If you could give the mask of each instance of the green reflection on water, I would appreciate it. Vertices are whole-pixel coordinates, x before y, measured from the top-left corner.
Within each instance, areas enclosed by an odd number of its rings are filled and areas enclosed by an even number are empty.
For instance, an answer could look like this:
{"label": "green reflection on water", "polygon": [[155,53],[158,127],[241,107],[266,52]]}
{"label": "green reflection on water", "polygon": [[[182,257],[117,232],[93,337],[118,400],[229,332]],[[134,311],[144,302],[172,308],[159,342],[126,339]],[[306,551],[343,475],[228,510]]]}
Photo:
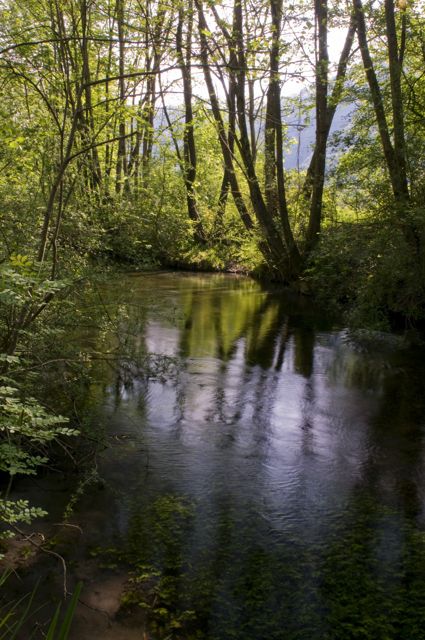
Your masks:
{"label": "green reflection on water", "polygon": [[354,348],[313,313],[303,300],[265,289],[248,279],[218,276],[161,274],[114,280],[101,291],[110,322],[104,331],[89,336],[96,353],[114,354],[113,361],[91,360],[93,383],[87,405],[107,431],[111,442],[100,469],[108,487],[103,498],[89,496],[79,512],[82,520],[93,510],[100,511],[101,532],[87,531],[89,542],[104,562],[126,568],[130,575],[121,615],[130,617],[135,608],[145,608],[154,639],[265,640],[425,639],[425,568],[423,443],[425,383],[424,358],[395,349],[364,352]]}

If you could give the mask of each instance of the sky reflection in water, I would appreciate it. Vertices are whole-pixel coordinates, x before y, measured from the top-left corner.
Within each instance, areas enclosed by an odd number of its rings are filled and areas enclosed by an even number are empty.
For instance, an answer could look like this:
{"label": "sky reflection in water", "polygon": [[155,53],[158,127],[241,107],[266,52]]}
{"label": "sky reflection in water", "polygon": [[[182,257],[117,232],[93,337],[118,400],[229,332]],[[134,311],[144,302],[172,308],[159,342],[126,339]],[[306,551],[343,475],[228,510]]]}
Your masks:
{"label": "sky reflection in water", "polygon": [[[129,560],[154,567],[178,581],[175,611],[195,610],[196,617],[190,630],[210,639],[422,638],[425,612],[424,471],[423,427],[424,369],[421,358],[392,349],[377,349],[366,353],[349,345],[344,332],[326,330],[302,301],[263,288],[252,281],[235,277],[185,274],[156,274],[127,278],[126,284],[113,282],[103,292],[112,310],[119,300],[119,332],[107,339],[126,352],[118,372],[102,371],[93,395],[104,400],[97,416],[120,443],[106,452],[101,471],[109,486],[98,520],[104,545],[112,541],[128,551]],[[154,508],[166,497],[189,507],[186,523],[173,519],[177,529],[171,541],[156,528],[158,513]],[[149,378],[130,374],[145,358],[153,362]],[[89,511],[95,505],[87,500],[83,507]],[[90,542],[100,538],[93,530]]]}

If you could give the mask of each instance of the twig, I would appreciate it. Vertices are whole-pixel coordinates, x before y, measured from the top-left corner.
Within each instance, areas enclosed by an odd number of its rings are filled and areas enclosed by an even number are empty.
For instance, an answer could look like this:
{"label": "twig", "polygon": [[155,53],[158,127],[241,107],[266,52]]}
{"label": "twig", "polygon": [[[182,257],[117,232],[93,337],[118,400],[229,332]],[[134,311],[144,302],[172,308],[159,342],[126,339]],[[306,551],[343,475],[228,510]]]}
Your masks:
{"label": "twig", "polygon": [[[32,545],[42,552],[53,556],[57,558],[61,562],[63,570],[63,586],[64,600],[69,593],[67,587],[67,568],[65,560],[61,555],[56,552],[49,550],[44,548],[42,544],[38,544],[31,538],[35,535],[34,533],[27,535],[14,524],[10,524],[11,528],[17,533],[23,537],[24,541],[28,541]],[[44,539],[44,536],[41,538]]]}
{"label": "twig", "polygon": [[107,616],[109,623],[111,620],[111,616],[109,612],[103,609],[91,606],[80,598],[79,598],[78,602],[84,606],[90,609],[90,610],[98,612],[106,616]]}
{"label": "twig", "polygon": [[83,534],[83,532],[82,528],[78,525],[67,523],[53,523],[52,526],[61,527],[66,527],[78,529],[81,534]]}

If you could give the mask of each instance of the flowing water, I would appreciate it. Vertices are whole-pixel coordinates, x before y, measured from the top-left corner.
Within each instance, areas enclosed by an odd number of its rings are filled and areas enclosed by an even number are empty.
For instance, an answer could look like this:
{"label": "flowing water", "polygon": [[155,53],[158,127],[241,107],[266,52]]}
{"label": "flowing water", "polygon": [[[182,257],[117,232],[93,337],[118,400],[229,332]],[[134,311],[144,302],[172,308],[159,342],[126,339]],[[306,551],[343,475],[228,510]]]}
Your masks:
{"label": "flowing water", "polygon": [[[71,522],[81,525],[84,534],[73,538],[68,550],[71,571],[87,580],[82,599],[93,606],[78,614],[72,639],[195,638],[213,640],[425,639],[425,528],[424,353],[401,350],[396,338],[375,335],[360,343],[320,320],[304,301],[238,276],[160,273],[114,278],[98,293],[111,321],[101,336],[87,329],[79,339],[99,354],[87,404],[87,418],[106,434],[106,447],[96,463],[101,483],[89,484],[75,507]],[[37,496],[49,506],[51,485]],[[89,616],[93,610],[107,610],[102,622]],[[108,610],[108,592],[118,597],[118,605]]]}

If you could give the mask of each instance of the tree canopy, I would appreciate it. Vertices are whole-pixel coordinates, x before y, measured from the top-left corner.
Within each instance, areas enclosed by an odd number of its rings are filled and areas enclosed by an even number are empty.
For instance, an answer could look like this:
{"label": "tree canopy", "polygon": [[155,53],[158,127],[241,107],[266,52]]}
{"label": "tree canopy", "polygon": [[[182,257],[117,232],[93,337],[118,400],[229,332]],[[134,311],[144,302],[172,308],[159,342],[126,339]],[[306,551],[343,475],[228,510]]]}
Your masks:
{"label": "tree canopy", "polygon": [[[338,231],[368,235],[368,246],[381,235],[379,251],[399,260],[399,283],[392,282],[395,296],[409,280],[415,301],[406,315],[423,313],[422,245],[424,176],[424,6],[422,0],[376,2],[315,0],[277,0],[224,2],[136,0],[42,0],[38,2],[3,0],[1,4],[0,60],[1,92],[0,125],[4,142],[1,154],[0,192],[3,219],[1,241],[2,261],[21,254],[36,262],[51,282],[93,255],[107,255],[137,263],[181,264],[266,271],[275,279],[304,286],[313,273],[313,290],[327,289],[319,264],[334,254],[352,254],[350,240]],[[301,132],[308,124],[314,131],[309,163],[292,171],[285,168],[285,157],[294,141],[288,133],[291,124]],[[338,135],[333,132],[333,119],[341,104],[349,107],[350,118]],[[20,316],[18,333],[53,295],[50,291],[36,309]],[[369,276],[369,265],[358,254],[349,257]],[[399,313],[398,309],[383,297],[378,306]],[[414,286],[409,279],[412,268],[416,273]],[[335,252],[326,243],[337,243]]]}

